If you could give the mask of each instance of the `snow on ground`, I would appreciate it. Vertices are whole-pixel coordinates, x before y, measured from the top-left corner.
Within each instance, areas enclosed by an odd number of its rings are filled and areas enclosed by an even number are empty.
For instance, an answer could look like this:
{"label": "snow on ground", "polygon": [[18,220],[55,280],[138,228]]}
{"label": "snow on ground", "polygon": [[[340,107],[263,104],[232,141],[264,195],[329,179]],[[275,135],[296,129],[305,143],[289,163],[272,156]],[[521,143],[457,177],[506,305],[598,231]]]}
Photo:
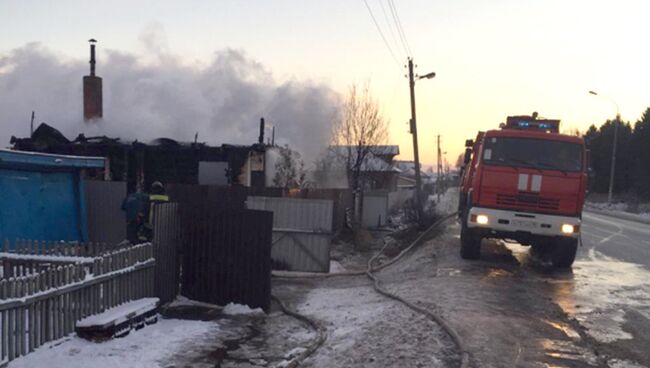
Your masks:
{"label": "snow on ground", "polygon": [[327,330],[327,341],[316,353],[305,362],[305,367],[393,367],[446,366],[445,356],[442,352],[445,346],[439,328],[424,317],[414,313],[402,305],[380,295],[368,284],[349,287],[343,287],[337,283],[343,280],[334,280],[334,285],[328,280],[319,287],[311,290],[304,301],[297,308],[299,312],[318,319]]}
{"label": "snow on ground", "polygon": [[447,215],[456,212],[458,209],[458,191],[459,191],[457,187],[454,187],[447,189],[445,193],[441,195],[439,201],[437,195],[430,195],[429,200],[435,202],[435,210],[437,214],[442,215]]}
{"label": "snow on ground", "polygon": [[125,337],[98,343],[88,341],[77,337],[73,337],[66,341],[45,345],[29,355],[20,358],[10,363],[8,368],[32,368],[37,367],[60,368],[114,368],[118,367],[147,368],[163,367],[162,362],[172,357],[180,348],[186,341],[199,338],[218,330],[218,325],[212,322],[179,320],[175,319],[161,319],[156,323],[131,333]]}
{"label": "snow on ground", "polygon": [[[612,203],[602,202],[593,202],[589,201],[584,205],[588,210],[589,208],[598,210],[611,212],[614,214],[631,214],[640,218],[650,220],[650,212],[642,211],[638,213],[630,210],[630,204],[623,202]],[[646,208],[647,209],[650,205],[646,204],[636,205],[638,209]]]}
{"label": "snow on ground", "polygon": [[342,266],[339,262],[335,260],[331,260],[330,263],[330,273],[340,273],[347,272],[346,268]]}
{"label": "snow on ground", "polygon": [[253,309],[246,305],[237,304],[233,303],[228,303],[223,309],[223,313],[227,315],[245,315],[260,314],[264,314],[261,308],[257,308]]}

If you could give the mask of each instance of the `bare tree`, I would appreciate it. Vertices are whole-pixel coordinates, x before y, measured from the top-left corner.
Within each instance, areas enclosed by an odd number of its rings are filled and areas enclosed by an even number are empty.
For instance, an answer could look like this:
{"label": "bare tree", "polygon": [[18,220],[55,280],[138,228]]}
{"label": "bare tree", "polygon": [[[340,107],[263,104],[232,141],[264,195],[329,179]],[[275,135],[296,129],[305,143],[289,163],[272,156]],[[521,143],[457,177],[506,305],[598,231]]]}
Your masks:
{"label": "bare tree", "polygon": [[287,189],[300,188],[304,187],[306,181],[305,176],[304,162],[302,161],[301,156],[298,152],[292,150],[287,146],[279,148],[280,159],[276,162],[275,167],[276,172],[273,181],[274,186]]}
{"label": "bare tree", "polygon": [[372,152],[380,145],[385,143],[388,138],[388,121],[382,115],[378,102],[372,97],[369,87],[369,83],[360,88],[356,85],[351,86],[343,106],[339,119],[335,121],[333,133],[333,141],[335,153],[344,164],[348,175],[349,186],[353,191],[353,217],[357,221],[361,210],[360,196],[363,182],[363,166],[370,154],[380,152]]}

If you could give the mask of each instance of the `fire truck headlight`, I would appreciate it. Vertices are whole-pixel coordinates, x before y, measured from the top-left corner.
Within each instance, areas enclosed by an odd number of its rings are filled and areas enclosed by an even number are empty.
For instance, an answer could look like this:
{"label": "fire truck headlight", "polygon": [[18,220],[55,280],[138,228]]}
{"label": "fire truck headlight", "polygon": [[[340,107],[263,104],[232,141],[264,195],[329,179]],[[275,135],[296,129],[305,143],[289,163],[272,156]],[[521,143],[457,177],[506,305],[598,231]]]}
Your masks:
{"label": "fire truck headlight", "polygon": [[563,224],[561,227],[561,229],[562,233],[566,234],[570,234],[574,233],[575,229],[573,225],[567,224]]}
{"label": "fire truck headlight", "polygon": [[484,225],[488,224],[488,220],[489,220],[487,215],[478,215],[476,218],[476,222],[479,224]]}

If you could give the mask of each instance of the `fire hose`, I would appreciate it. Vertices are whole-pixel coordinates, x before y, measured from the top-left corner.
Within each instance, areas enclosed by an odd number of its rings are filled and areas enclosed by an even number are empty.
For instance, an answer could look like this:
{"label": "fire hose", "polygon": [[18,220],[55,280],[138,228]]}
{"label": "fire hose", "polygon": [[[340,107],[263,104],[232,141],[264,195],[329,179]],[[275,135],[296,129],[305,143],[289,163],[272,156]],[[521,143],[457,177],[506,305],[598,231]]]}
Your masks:
{"label": "fire hose", "polygon": [[[372,266],[375,261],[384,251],[387,246],[387,244],[369,260],[365,271],[357,271],[329,274],[310,274],[297,276],[281,275],[273,275],[276,277],[293,278],[316,277],[324,278],[338,276],[352,276],[365,275],[373,281],[374,289],[379,293],[387,297],[402,303],[414,311],[424,315],[442,328],[450,337],[460,352],[461,360],[460,367],[465,368],[469,366],[469,354],[461,338],[455,330],[439,315],[416,305],[395,294],[389,292],[381,286],[381,283],[374,273],[383,269],[395,263],[414,248],[422,243],[422,241],[428,237],[433,230],[446,221],[457,216],[457,213],[452,213],[438,220],[417,237],[410,245],[401,251],[398,255],[386,262],[377,266]],[[275,296],[271,296],[280,306],[283,312],[309,325],[317,332],[317,336],[303,352],[299,356],[292,360],[288,367],[296,367],[316,351],[326,341],[326,332],[324,328],[314,320],[306,316],[290,310]]]}

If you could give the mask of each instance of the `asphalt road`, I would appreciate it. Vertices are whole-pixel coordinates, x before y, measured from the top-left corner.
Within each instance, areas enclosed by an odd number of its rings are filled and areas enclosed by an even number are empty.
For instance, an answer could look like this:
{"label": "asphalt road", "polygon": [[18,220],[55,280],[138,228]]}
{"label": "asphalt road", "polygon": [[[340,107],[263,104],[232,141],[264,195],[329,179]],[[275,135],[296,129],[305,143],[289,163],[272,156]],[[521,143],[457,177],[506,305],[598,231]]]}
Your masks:
{"label": "asphalt road", "polygon": [[393,292],[441,313],[460,334],[471,352],[473,367],[596,367],[627,368],[650,367],[650,226],[586,212],[583,219],[583,241],[572,270],[558,270],[531,255],[528,247],[492,240],[483,240],[481,259],[476,261],[461,260],[459,256],[459,225],[453,224],[403,262],[384,272],[382,279]]}
{"label": "asphalt road", "polygon": [[[621,261],[643,265],[650,271],[650,225],[640,223],[597,214],[586,211],[583,215],[582,236],[583,246],[588,250],[586,256],[589,257],[589,250],[595,250],[609,257],[612,257]],[[584,259],[585,253],[583,250],[580,254],[579,259]]]}

